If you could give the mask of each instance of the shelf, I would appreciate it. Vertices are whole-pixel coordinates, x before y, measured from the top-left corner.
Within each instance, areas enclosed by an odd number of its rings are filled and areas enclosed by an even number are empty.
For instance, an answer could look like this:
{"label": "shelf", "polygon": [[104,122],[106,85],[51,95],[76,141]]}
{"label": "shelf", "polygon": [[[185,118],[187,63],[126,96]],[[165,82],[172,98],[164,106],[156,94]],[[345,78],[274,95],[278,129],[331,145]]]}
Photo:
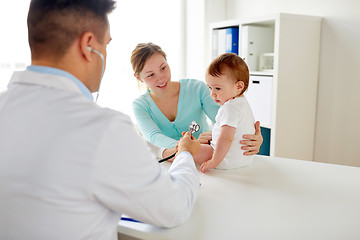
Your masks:
{"label": "shelf", "polygon": [[[239,27],[238,53],[247,62],[252,80],[249,84],[248,95],[248,100],[253,110],[260,119],[261,126],[270,130],[266,140],[270,146],[270,156],[282,157],[309,160],[313,159],[316,112],[320,43],[321,23],[321,17],[282,13],[275,14],[247,19],[234,19],[210,24],[211,61],[214,57],[212,33],[214,29],[222,29],[230,27]],[[270,69],[265,71],[259,71],[262,69]]]}
{"label": "shelf", "polygon": [[273,70],[269,71],[250,71],[249,73],[252,77],[252,75],[255,76],[273,76],[274,72]]}

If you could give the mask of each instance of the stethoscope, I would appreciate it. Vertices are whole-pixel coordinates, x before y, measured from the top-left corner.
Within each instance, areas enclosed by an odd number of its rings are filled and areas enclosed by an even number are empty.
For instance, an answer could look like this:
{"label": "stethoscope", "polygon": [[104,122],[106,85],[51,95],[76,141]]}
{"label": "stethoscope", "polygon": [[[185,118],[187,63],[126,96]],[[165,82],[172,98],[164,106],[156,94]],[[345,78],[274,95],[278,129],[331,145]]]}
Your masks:
{"label": "stethoscope", "polygon": [[88,51],[96,53],[101,59],[102,65],[102,69],[99,85],[97,92],[97,96],[96,97],[95,102],[97,102],[99,95],[101,83],[104,73],[105,63],[104,56],[98,51],[94,49],[89,46],[87,46]]}
{"label": "stethoscope", "polygon": [[[200,127],[200,126],[196,121],[192,121],[189,126],[189,132],[192,134],[199,131]],[[158,161],[160,163],[161,163],[168,160],[172,158],[176,155],[177,151],[175,153],[169,156]]]}

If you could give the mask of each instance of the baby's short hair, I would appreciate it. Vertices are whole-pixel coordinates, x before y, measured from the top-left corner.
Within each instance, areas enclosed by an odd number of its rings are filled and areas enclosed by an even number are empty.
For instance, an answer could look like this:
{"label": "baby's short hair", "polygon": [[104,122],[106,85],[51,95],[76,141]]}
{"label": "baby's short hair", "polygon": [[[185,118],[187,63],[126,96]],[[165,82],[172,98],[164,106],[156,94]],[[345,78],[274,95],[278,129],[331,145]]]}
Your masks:
{"label": "baby's short hair", "polygon": [[228,72],[235,81],[242,81],[244,84],[244,88],[243,93],[247,90],[249,83],[249,72],[248,67],[244,60],[239,56],[233,53],[225,53],[218,56],[218,57],[213,60],[207,69],[207,73],[215,77],[219,77],[224,74],[227,69],[229,71]]}

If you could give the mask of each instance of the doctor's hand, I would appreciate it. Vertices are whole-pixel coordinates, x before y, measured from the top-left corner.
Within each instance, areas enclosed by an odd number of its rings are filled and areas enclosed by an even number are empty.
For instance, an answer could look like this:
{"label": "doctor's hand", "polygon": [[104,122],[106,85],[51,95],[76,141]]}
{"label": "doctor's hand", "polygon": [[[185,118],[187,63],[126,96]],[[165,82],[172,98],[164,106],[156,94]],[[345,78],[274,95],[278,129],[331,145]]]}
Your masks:
{"label": "doctor's hand", "polygon": [[191,135],[190,132],[185,132],[187,133],[183,133],[183,136],[179,141],[177,145],[178,153],[180,153],[184,151],[188,151],[193,157],[199,150],[200,146],[200,142]]}
{"label": "doctor's hand", "polygon": [[255,126],[255,135],[251,135],[247,134],[248,135],[243,135],[243,138],[247,140],[241,140],[240,143],[244,145],[246,146],[242,146],[241,149],[246,150],[248,150],[244,152],[244,155],[253,155],[259,153],[260,147],[263,142],[263,138],[261,134],[260,127],[260,123],[261,122],[257,121],[254,126]]}

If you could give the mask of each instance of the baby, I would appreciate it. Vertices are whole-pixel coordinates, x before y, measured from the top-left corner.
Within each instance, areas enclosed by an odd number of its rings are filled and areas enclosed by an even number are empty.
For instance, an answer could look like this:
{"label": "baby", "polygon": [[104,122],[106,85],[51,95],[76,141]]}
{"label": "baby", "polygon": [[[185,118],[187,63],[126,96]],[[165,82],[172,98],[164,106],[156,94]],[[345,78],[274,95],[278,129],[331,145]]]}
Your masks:
{"label": "baby", "polygon": [[241,149],[240,142],[244,134],[255,134],[254,122],[255,123],[253,114],[249,104],[244,94],[248,87],[249,83],[249,72],[246,64],[241,57],[232,53],[227,53],[221,55],[215,59],[209,66],[206,73],[206,82],[211,92],[211,96],[214,101],[220,105],[218,112],[215,119],[216,121],[212,130],[212,140],[209,144],[202,144],[201,150],[195,157],[197,163],[201,164],[201,171],[204,172],[208,169],[216,168],[221,169],[230,169],[242,167],[251,163],[253,156],[242,155],[245,151]]}

